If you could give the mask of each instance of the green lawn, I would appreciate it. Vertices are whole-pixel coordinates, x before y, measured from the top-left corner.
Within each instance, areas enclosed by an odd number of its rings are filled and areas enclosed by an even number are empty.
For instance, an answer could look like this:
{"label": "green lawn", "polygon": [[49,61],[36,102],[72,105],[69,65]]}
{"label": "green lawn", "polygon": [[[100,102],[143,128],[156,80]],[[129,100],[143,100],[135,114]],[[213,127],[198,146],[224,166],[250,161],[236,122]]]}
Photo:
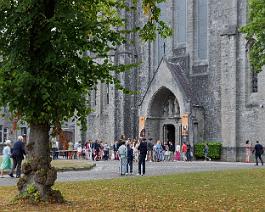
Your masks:
{"label": "green lawn", "polygon": [[21,204],[14,205],[8,204],[9,200],[17,193],[14,187],[4,187],[0,188],[0,208],[9,211],[60,211],[99,211],[163,211],[265,211],[265,169],[260,168],[258,169],[210,172],[177,174],[173,175],[153,177],[126,177],[109,180],[102,180],[78,182],[57,183],[55,188],[61,190],[68,202],[64,204],[58,205],[43,204],[36,206],[25,204]]}

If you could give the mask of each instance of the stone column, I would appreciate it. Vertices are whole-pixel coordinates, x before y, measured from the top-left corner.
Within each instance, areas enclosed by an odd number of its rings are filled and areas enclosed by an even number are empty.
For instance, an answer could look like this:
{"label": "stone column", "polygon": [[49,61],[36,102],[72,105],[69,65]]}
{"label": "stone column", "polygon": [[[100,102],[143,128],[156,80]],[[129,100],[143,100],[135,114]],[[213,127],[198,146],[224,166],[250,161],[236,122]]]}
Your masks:
{"label": "stone column", "polygon": [[221,106],[222,132],[223,144],[224,150],[227,150],[227,152],[223,152],[225,160],[230,161],[236,161],[236,118],[237,86],[237,77],[236,79],[237,71],[237,38],[236,27],[231,26],[230,29],[221,36],[221,97]]}

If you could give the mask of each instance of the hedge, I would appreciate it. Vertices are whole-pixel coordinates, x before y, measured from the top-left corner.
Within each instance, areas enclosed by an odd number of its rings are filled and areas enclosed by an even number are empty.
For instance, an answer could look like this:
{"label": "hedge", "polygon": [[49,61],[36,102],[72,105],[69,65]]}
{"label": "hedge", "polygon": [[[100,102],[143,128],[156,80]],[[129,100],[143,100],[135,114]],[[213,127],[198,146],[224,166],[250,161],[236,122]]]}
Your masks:
{"label": "hedge", "polygon": [[211,142],[203,141],[205,142],[201,142],[194,145],[194,154],[197,159],[205,158],[204,157],[204,147],[207,142],[208,144],[209,149],[208,156],[212,159],[219,159],[221,158],[222,144],[221,142]]}

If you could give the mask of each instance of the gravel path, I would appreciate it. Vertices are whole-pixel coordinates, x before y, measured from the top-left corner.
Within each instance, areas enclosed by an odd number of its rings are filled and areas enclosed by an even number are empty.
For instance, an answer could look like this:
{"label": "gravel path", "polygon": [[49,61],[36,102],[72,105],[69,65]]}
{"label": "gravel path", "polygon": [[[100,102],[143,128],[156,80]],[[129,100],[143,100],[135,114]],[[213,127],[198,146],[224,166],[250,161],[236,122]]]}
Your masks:
{"label": "gravel path", "polygon": [[[246,169],[255,168],[254,163],[238,163],[240,162],[234,163],[229,162],[197,161],[192,162],[161,162],[157,163],[153,162],[146,162],[146,176],[154,176],[175,173],[199,172],[206,171],[212,171],[234,169]],[[119,161],[96,161],[96,167],[91,170],[87,171],[76,171],[58,172],[58,182],[73,181],[91,180],[104,179],[110,179],[114,178],[125,177],[119,175],[118,171]],[[16,185],[17,179],[15,178],[10,178],[9,176],[5,176],[5,178],[0,178],[0,186],[5,186]],[[138,166],[135,162],[134,167],[134,175],[136,175]],[[265,168],[260,166],[258,168]]]}

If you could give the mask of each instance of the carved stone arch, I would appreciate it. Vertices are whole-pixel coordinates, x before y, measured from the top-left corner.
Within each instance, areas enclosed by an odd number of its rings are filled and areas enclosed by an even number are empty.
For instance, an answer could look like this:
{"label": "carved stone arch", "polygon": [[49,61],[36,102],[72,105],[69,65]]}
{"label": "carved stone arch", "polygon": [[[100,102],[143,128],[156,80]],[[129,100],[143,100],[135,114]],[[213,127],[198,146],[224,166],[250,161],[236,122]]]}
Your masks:
{"label": "carved stone arch", "polygon": [[147,117],[165,117],[172,116],[170,117],[176,116],[180,116],[180,108],[178,100],[174,93],[171,90],[164,86],[162,86],[154,93],[149,103],[147,114]]}

